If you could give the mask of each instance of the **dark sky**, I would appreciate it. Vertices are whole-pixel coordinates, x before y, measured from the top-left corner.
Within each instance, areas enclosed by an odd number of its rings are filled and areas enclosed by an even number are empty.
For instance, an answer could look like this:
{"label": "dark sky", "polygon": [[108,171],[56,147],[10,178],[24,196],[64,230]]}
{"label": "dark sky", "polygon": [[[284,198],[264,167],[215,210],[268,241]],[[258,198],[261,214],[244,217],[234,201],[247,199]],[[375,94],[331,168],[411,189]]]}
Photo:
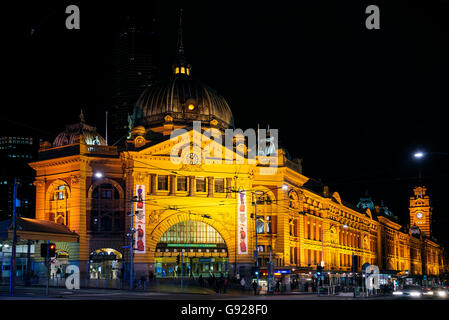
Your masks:
{"label": "dark sky", "polygon": [[[221,93],[229,102],[238,128],[256,128],[258,124],[279,129],[280,141],[292,157],[304,158],[304,174],[321,180],[339,192],[344,200],[356,203],[367,189],[378,203],[382,200],[400,217],[403,224],[408,223],[408,197],[417,181],[418,163],[411,158],[411,153],[419,148],[429,152],[449,152],[446,110],[449,106],[449,0],[407,1],[316,1],[249,1],[191,1],[129,1],[118,3],[107,1],[64,1],[21,4],[4,11],[11,31],[7,53],[11,103],[1,111],[7,127],[15,121],[22,130],[36,129],[51,140],[68,124],[76,122],[82,107],[88,122],[104,133],[104,111],[111,99],[113,39],[127,15],[156,35],[157,49],[154,55],[160,78],[166,78],[176,50],[178,9],[184,7],[184,39],[186,56],[193,67],[193,75]],[[449,157],[434,155],[421,162],[424,183],[428,186],[433,200],[435,235],[442,240],[449,223],[445,201],[449,190],[447,183]],[[78,4],[81,11],[81,30],[65,30],[65,7],[70,4]],[[381,30],[366,30],[365,25],[365,9],[370,3],[380,6]]]}

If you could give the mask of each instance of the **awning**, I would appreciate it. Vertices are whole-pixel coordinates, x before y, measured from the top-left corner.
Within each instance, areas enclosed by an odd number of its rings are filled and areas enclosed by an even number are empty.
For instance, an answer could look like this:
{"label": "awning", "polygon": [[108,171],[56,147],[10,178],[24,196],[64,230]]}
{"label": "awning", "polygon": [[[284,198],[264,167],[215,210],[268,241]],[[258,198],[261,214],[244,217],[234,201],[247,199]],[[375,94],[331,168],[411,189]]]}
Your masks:
{"label": "awning", "polygon": [[[16,219],[16,230],[17,240],[48,240],[66,242],[79,242],[79,236],[77,233],[73,232],[64,225],[55,223],[50,221],[26,218],[20,218],[22,217]],[[12,219],[8,219],[0,222],[0,239],[7,239],[12,240],[13,232]]]}

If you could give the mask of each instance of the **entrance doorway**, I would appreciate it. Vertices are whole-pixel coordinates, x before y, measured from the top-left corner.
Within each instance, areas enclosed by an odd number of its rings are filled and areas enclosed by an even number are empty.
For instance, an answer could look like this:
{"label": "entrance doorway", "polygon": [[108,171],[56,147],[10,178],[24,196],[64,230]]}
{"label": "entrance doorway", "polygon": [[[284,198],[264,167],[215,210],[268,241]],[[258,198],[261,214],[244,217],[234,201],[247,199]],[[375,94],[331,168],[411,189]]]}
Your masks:
{"label": "entrance doorway", "polygon": [[[212,226],[200,221],[189,220],[181,222],[170,227],[161,237],[156,247],[155,260],[155,276],[158,278],[176,278],[181,276],[181,272],[184,277],[208,277],[213,275],[218,278],[220,275],[227,276],[228,270],[228,254],[226,245],[223,238]],[[181,252],[183,257],[181,267]]]}
{"label": "entrance doorway", "polygon": [[89,279],[118,279],[120,276],[122,265],[122,254],[115,249],[107,248],[104,248],[93,251],[90,255],[89,274]]}

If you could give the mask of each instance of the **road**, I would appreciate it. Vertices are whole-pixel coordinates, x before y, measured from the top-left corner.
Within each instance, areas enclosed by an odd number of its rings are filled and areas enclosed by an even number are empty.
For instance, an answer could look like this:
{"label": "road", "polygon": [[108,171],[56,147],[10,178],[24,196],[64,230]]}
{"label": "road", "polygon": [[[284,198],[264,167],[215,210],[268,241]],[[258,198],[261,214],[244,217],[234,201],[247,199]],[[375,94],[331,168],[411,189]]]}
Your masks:
{"label": "road", "polygon": [[432,298],[412,298],[397,296],[386,295],[370,297],[336,296],[317,296],[316,294],[294,293],[279,295],[253,295],[248,292],[244,294],[239,291],[231,291],[225,294],[217,294],[209,290],[205,290],[204,293],[193,293],[188,291],[183,293],[177,292],[165,292],[134,290],[136,291],[109,289],[90,289],[70,290],[63,288],[49,287],[49,296],[45,295],[45,287],[17,287],[14,296],[10,296],[6,287],[0,287],[0,300],[78,300],[258,300],[262,301],[281,300],[378,300],[406,300],[410,299],[417,300],[428,300]]}

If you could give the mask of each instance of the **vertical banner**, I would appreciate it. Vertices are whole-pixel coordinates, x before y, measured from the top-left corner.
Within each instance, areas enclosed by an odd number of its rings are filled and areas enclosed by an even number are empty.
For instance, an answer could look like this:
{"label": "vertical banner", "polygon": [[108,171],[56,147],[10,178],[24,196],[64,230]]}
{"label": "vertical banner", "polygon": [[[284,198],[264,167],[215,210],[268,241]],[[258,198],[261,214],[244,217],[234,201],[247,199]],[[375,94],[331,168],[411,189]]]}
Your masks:
{"label": "vertical banner", "polygon": [[247,235],[247,213],[246,192],[240,190],[238,200],[238,254],[248,254]]}
{"label": "vertical banner", "polygon": [[135,203],[135,215],[134,226],[136,230],[135,235],[135,253],[146,253],[145,246],[145,204],[144,200],[145,192],[145,186],[138,184],[136,188],[137,201]]}

